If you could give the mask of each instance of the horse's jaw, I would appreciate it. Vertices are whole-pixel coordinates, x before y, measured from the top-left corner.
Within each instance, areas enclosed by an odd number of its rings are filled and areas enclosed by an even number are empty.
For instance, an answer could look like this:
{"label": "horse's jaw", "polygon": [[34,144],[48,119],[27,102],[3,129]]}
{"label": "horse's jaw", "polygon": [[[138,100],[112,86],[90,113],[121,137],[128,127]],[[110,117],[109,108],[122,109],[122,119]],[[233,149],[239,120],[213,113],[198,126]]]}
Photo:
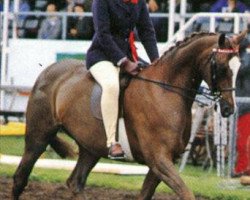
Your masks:
{"label": "horse's jaw", "polygon": [[[220,102],[221,110],[221,115],[224,117],[228,117],[233,114],[236,106],[236,99],[235,90],[232,90],[232,103],[228,103],[228,102],[222,99]],[[236,87],[236,80],[239,69],[241,65],[241,63],[239,57],[235,56],[231,58],[229,62],[229,66],[231,70],[233,75],[232,76],[232,88],[235,89]]]}

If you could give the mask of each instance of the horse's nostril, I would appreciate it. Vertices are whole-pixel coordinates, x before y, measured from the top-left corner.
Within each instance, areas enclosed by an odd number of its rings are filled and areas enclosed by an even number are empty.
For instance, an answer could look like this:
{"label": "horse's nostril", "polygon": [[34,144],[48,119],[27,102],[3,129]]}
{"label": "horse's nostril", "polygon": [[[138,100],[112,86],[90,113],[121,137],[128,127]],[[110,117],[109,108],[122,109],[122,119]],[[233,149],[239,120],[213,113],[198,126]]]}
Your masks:
{"label": "horse's nostril", "polygon": [[228,117],[232,114],[234,113],[234,106],[224,99],[221,99],[220,102],[221,113],[222,117]]}
{"label": "horse's nostril", "polygon": [[223,106],[221,112],[221,113],[223,117],[228,117],[232,114],[234,113],[233,107],[232,109],[230,106],[226,105],[227,106]]}

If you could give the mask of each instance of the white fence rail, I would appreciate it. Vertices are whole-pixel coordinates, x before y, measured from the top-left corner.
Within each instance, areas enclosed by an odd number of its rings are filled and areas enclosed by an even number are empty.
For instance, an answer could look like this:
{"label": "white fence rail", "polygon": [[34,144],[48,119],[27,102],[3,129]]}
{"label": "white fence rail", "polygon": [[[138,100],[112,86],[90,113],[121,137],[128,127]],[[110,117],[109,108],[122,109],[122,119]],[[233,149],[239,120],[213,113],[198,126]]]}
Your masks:
{"label": "white fence rail", "polygon": [[184,24],[186,25],[181,26],[179,30],[177,31],[173,37],[168,40],[166,48],[170,46],[175,42],[178,40],[182,40],[185,36],[185,34],[186,32],[191,30],[194,23],[198,21],[203,19],[207,19],[209,22],[209,31],[212,32],[216,32],[216,20],[226,18],[233,19],[234,23],[234,26],[233,33],[237,34],[238,33],[242,30],[247,28],[247,25],[250,24],[250,13],[199,13],[194,15]]}

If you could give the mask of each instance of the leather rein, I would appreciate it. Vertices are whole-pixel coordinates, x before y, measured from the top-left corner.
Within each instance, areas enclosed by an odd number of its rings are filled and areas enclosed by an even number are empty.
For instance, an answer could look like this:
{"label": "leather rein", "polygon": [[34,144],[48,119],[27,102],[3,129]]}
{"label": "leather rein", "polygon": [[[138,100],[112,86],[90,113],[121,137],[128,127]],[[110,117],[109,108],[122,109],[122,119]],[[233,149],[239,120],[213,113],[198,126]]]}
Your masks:
{"label": "leather rein", "polygon": [[173,92],[179,95],[196,102],[203,106],[209,106],[208,104],[203,102],[199,100],[194,97],[189,96],[191,95],[186,94],[186,92],[191,92],[195,94],[199,94],[212,101],[217,102],[221,99],[221,93],[224,92],[230,91],[234,91],[237,89],[235,88],[224,88],[219,90],[217,84],[217,74],[216,72],[218,67],[216,61],[215,57],[217,53],[221,53],[232,54],[239,53],[237,52],[239,51],[232,48],[228,49],[214,48],[207,61],[205,65],[209,63],[210,61],[211,73],[211,89],[204,87],[200,86],[198,90],[179,86],[173,85],[156,80],[149,79],[139,76],[133,76],[134,79],[140,80],[155,84],[166,90]]}

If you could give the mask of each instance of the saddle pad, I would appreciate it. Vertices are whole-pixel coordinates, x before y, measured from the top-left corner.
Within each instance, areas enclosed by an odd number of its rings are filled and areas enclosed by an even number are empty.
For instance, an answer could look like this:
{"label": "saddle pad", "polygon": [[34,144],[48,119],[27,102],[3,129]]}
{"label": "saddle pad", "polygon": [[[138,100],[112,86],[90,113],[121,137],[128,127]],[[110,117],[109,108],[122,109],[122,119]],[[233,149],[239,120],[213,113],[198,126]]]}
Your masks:
{"label": "saddle pad", "polygon": [[102,120],[101,105],[100,106],[101,98],[102,90],[101,86],[97,83],[95,83],[93,87],[92,93],[91,96],[91,103],[90,107],[91,105],[91,110],[94,117],[98,119]]}

